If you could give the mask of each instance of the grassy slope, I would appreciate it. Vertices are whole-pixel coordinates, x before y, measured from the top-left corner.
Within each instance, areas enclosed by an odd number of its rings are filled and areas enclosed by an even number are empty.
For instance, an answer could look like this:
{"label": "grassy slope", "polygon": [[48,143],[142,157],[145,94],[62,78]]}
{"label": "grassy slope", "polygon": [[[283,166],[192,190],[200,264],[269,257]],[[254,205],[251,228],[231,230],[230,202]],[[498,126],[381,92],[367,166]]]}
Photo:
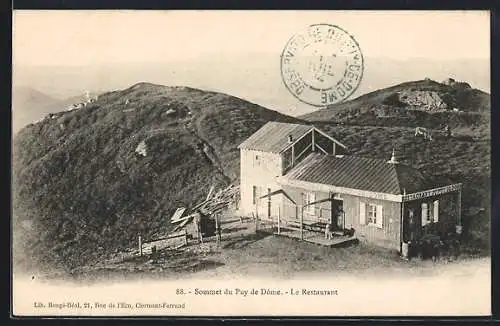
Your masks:
{"label": "grassy slope", "polygon": [[[47,266],[70,268],[95,259],[102,253],[133,244],[139,231],[147,238],[157,232],[169,229],[168,218],[179,205],[192,205],[205,196],[212,183],[220,186],[238,179],[237,145],[269,120],[291,121],[295,119],[227,95],[186,88],[172,88],[142,83],[125,90],[103,94],[95,104],[77,111],[60,113],[57,117],[23,129],[14,140],[13,200],[16,235],[23,235],[15,244],[28,247],[30,253],[40,261],[47,261]],[[148,144],[148,155],[143,158],[133,151],[142,139]],[[223,167],[222,174],[213,163],[212,158],[218,159]],[[167,114],[167,109],[176,109],[175,113]],[[215,155],[207,157],[206,148]],[[125,106],[125,99],[131,101]]]}

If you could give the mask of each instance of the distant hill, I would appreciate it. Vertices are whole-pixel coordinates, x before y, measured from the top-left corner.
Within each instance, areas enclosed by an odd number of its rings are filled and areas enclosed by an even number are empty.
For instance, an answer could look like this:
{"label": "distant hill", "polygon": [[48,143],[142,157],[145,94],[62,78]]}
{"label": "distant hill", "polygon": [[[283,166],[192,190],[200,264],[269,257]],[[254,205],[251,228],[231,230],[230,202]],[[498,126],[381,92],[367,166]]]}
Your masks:
{"label": "distant hill", "polygon": [[[13,157],[13,204],[16,235],[23,235],[15,241],[16,247],[36,258],[35,263],[46,262],[47,266],[68,269],[90,262],[104,253],[134,244],[140,231],[146,239],[155,233],[169,230],[169,219],[176,207],[193,205],[206,195],[211,185],[224,186],[230,183],[239,183],[239,153],[236,147],[245,139],[268,121],[295,122],[299,120],[228,95],[184,87],[169,87],[145,83],[139,83],[127,89],[101,94],[96,102],[79,110],[57,113],[41,122],[29,125],[20,131],[14,140]],[[135,151],[140,143],[146,144],[146,157]]]}
{"label": "distant hill", "polygon": [[419,126],[434,129],[441,129],[446,125],[458,129],[467,129],[479,137],[489,137],[490,132],[489,125],[491,101],[490,95],[480,90],[471,88],[467,83],[448,80],[441,82],[426,79],[418,81],[407,82],[372,92],[346,102],[328,106],[327,108],[304,115],[299,117],[309,121],[356,125],[415,127]]}
{"label": "distant hill", "polygon": [[27,125],[41,119],[48,114],[58,112],[64,110],[72,104],[78,103],[86,101],[85,94],[77,96],[72,96],[68,98],[62,99],[55,98],[30,87],[22,86],[15,86],[12,91],[12,129],[14,134]]}
{"label": "distant hill", "polygon": [[32,122],[41,118],[46,114],[54,111],[51,111],[51,106],[55,104],[58,100],[50,96],[29,87],[18,86],[13,88],[12,95],[12,109],[13,131],[16,132],[27,124]]}
{"label": "distant hill", "polygon": [[[102,65],[90,64],[79,66],[66,66],[62,63],[56,66],[17,66],[14,73],[16,80],[59,98],[67,98],[83,89],[102,90],[123,89],[143,79],[159,84],[186,86],[227,93],[288,115],[297,116],[318,109],[298,101],[283,84],[277,55],[258,50],[247,53],[233,53],[229,56],[222,56],[218,53],[204,56],[187,56],[173,61],[129,63],[125,66],[121,63]],[[363,79],[357,90],[350,98],[354,98],[366,93],[411,80],[418,80],[428,76],[435,80],[440,81],[450,76],[457,79],[466,79],[473,87],[488,91],[490,87],[490,59],[451,59],[413,58],[396,60],[392,58],[365,56]],[[227,67],[221,72],[220,66]]]}

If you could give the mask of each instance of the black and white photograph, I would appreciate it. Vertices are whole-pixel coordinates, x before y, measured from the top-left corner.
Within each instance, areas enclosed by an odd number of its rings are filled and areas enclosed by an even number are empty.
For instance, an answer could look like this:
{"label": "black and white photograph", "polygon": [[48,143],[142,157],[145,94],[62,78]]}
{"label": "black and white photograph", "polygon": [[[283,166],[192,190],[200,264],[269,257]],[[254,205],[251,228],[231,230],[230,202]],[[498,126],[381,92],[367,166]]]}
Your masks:
{"label": "black and white photograph", "polygon": [[12,33],[12,298],[13,316],[491,316],[491,168],[490,11],[478,10],[433,11],[97,10],[14,10]]}

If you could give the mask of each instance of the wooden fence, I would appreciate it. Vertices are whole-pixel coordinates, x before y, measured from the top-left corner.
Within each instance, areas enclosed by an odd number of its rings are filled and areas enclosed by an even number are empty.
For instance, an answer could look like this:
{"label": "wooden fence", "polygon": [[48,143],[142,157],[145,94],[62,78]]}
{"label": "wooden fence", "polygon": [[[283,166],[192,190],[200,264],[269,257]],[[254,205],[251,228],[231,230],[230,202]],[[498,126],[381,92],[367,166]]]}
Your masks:
{"label": "wooden fence", "polygon": [[176,233],[147,242],[143,243],[141,237],[139,236],[139,255],[146,254],[152,254],[154,246],[158,250],[169,248],[173,249],[178,248],[184,246],[188,244],[188,234],[186,230]]}

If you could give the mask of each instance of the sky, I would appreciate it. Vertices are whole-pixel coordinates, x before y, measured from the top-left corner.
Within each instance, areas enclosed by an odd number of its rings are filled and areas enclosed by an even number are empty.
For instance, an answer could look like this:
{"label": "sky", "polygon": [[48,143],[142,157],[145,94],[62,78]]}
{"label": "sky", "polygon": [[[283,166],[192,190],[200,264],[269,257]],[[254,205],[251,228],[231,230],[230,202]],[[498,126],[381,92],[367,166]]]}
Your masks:
{"label": "sky", "polygon": [[[13,12],[13,84],[33,83],[34,87],[44,92],[65,94],[82,88],[103,89],[127,87],[135,82],[148,81],[166,84],[181,84],[226,92],[274,108],[296,105],[302,111],[311,110],[286,92],[279,74],[279,57],[287,41],[295,34],[312,24],[325,23],[336,25],[347,31],[358,42],[366,62],[364,79],[357,94],[392,85],[399,82],[428,77],[441,80],[449,76],[470,82],[473,86],[489,91],[490,19],[489,11],[258,11],[22,11]],[[47,70],[33,70],[48,66]]]}
{"label": "sky", "polygon": [[474,58],[489,58],[489,12],[482,11],[419,12],[415,11],[397,12],[279,11],[14,11],[13,58],[15,64],[26,65],[47,65],[60,64],[71,65],[102,64],[124,62],[163,61],[204,56],[212,54],[231,54],[255,52],[280,53],[286,42],[291,36],[310,24],[326,22],[340,26],[351,34],[358,42],[365,56],[385,57],[397,59],[420,57],[439,59]]}

